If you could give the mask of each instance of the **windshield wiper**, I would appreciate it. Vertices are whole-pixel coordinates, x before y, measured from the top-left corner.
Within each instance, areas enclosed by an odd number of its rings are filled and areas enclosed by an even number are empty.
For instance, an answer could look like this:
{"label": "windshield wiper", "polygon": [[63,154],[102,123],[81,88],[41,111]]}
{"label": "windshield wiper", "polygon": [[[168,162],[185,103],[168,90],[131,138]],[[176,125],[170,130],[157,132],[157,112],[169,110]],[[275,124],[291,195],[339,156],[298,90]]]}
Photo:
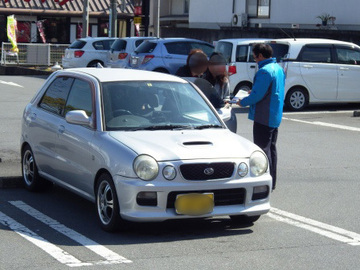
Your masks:
{"label": "windshield wiper", "polygon": [[194,127],[194,129],[202,129],[217,128],[223,128],[223,126],[219,125],[209,124],[207,125],[203,125]]}
{"label": "windshield wiper", "polygon": [[153,126],[141,127],[134,129],[130,130],[132,131],[143,130],[175,130],[188,129],[192,129],[192,126],[186,125],[155,125]]}

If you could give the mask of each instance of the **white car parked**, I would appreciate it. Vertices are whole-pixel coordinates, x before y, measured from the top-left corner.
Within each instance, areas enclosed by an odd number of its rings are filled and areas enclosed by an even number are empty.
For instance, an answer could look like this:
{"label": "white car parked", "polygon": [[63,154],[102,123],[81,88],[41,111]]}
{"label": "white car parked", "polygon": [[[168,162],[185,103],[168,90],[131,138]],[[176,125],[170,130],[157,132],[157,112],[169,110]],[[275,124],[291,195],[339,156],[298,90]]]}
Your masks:
{"label": "white car parked", "polygon": [[124,68],[128,66],[129,64],[129,59],[131,54],[143,41],[147,40],[156,39],[156,37],[126,37],[124,38],[120,38],[115,41],[112,45],[110,49],[107,54],[106,66],[113,68]]}
{"label": "white car parked", "polygon": [[234,97],[240,89],[249,90],[252,88],[253,79],[257,68],[255,60],[253,59],[252,48],[252,44],[266,41],[266,39],[223,39],[218,41],[216,46],[215,51],[223,54],[228,63],[228,70],[230,82],[230,92]]}
{"label": "white car parked", "polygon": [[308,104],[317,103],[343,103],[360,102],[360,47],[352,43],[327,39],[279,39],[269,42],[277,56],[281,55],[282,63],[286,73],[285,94],[285,103],[288,108],[292,110],[303,110]]}
{"label": "white car parked", "polygon": [[82,38],[75,41],[65,50],[65,54],[62,60],[62,64],[63,68],[89,67],[96,67],[99,62],[102,66],[106,66],[107,54],[112,44],[117,38],[99,37],[96,38],[88,37],[86,38]]}
{"label": "white car parked", "polygon": [[253,143],[229,130],[223,121],[230,118],[230,113],[224,113],[222,119],[201,91],[191,83],[178,77],[165,74],[127,69],[120,72],[114,69],[96,68],[60,70],[52,74],[24,110],[21,137],[22,170],[25,187],[32,191],[42,189],[53,182],[96,203],[97,215],[103,229],[110,231],[123,227],[126,221],[162,221],[170,219],[202,218],[229,215],[234,222],[252,223],[270,210],[270,192],[272,185],[267,158],[263,151]]}

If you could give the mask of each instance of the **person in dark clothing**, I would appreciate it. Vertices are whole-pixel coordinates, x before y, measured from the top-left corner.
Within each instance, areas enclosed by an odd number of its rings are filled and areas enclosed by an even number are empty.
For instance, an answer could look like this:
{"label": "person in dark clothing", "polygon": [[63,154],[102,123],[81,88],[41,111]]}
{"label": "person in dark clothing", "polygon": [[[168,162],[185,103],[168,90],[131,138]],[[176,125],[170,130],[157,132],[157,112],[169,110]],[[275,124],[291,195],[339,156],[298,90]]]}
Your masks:
{"label": "person in dark clothing", "polygon": [[206,70],[208,65],[208,59],[206,54],[200,49],[194,49],[188,54],[186,65],[183,66],[178,69],[178,71],[174,74],[180,77],[201,77]]}
{"label": "person in dark clothing", "polygon": [[249,119],[254,121],[253,132],[254,143],[260,147],[266,154],[269,161],[270,173],[273,179],[272,189],[274,190],[276,186],[277,174],[277,152],[276,145],[278,134],[278,128],[281,122],[283,112],[284,98],[285,75],[284,71],[276,62],[276,58],[272,58],[272,47],[268,44],[261,43],[253,45],[253,56],[258,65],[259,69],[255,75],[252,89],[249,96],[244,98],[237,103],[239,105],[244,107],[250,105],[249,115]]}
{"label": "person in dark clothing", "polygon": [[214,87],[217,91],[219,95],[225,102],[230,100],[230,88],[228,75],[226,69],[226,60],[221,53],[214,52],[210,57],[209,59],[209,63],[207,71],[204,74],[203,78],[210,82]]}

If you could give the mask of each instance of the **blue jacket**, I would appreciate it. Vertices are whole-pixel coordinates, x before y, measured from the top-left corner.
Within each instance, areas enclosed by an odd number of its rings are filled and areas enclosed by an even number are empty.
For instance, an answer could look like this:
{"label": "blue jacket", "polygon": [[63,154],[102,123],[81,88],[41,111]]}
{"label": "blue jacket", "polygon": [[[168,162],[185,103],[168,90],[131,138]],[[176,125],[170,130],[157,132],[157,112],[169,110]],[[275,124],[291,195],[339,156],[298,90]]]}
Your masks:
{"label": "blue jacket", "polygon": [[276,128],[280,126],[283,111],[284,101],[285,74],[281,66],[277,65],[275,57],[274,58],[266,59],[258,63],[259,69],[255,76],[251,94],[247,97],[241,100],[240,104],[244,107],[250,105],[249,115],[248,118],[258,123],[274,128]]}

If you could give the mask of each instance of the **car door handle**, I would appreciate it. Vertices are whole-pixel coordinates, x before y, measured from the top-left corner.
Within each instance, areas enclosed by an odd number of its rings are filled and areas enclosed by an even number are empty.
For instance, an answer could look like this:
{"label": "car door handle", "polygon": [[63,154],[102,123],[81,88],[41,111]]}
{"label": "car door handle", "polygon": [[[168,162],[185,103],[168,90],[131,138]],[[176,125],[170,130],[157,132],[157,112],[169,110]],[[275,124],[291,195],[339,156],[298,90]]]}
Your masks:
{"label": "car door handle", "polygon": [[349,68],[345,67],[340,67],[340,70],[349,70]]}
{"label": "car door handle", "polygon": [[257,67],[255,65],[251,65],[250,67],[251,69],[255,69]]}
{"label": "car door handle", "polygon": [[170,59],[172,59],[172,56],[171,55],[167,55],[163,58]]}
{"label": "car door handle", "polygon": [[64,133],[65,129],[66,128],[62,125],[61,124],[58,128],[58,132],[62,134]]}
{"label": "car door handle", "polygon": [[36,120],[37,115],[34,113],[33,112],[30,116],[30,118],[32,121]]}
{"label": "car door handle", "polygon": [[313,66],[311,65],[303,65],[304,68],[313,68]]}

